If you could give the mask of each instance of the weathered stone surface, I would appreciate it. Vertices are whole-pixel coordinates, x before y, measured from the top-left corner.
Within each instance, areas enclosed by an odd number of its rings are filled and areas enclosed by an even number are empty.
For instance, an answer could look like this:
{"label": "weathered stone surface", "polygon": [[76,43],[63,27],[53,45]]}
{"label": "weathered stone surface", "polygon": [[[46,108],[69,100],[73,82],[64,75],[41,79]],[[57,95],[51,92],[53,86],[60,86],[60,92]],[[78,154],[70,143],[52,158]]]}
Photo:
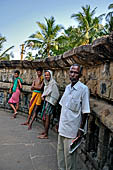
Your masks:
{"label": "weathered stone surface", "polygon": [[109,128],[109,131],[110,129],[113,133],[113,106],[104,102],[93,99],[91,99],[92,106],[91,104],[92,107],[91,108],[92,110],[104,125]]}

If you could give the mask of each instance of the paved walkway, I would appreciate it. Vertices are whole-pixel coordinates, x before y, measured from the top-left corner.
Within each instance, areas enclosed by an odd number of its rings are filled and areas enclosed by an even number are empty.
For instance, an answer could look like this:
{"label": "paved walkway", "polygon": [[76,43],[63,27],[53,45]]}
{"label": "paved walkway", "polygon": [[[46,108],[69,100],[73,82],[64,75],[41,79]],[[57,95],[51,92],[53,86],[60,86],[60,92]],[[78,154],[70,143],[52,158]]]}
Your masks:
{"label": "paved walkway", "polygon": [[32,130],[28,131],[26,126],[19,125],[22,123],[27,119],[19,114],[16,119],[10,119],[12,114],[12,113],[4,111],[5,110],[0,110],[0,170],[57,170],[57,160],[56,156],[57,140],[57,134],[50,130],[49,134],[49,139],[38,139],[37,137],[39,134],[43,129],[43,127],[42,123],[38,122],[34,122]]}

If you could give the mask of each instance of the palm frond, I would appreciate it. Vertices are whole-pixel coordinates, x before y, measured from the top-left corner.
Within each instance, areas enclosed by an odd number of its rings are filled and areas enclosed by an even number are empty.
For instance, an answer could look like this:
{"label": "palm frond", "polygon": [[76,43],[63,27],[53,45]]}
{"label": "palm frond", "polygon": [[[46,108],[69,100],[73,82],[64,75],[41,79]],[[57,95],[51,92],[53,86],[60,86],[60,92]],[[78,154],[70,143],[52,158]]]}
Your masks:
{"label": "palm frond", "polygon": [[0,61],[2,58],[2,56],[3,58],[6,53],[7,52],[15,46],[12,46],[7,49],[1,54],[0,55]]}
{"label": "palm frond", "polygon": [[37,34],[33,34],[28,38],[31,38],[38,39],[43,41],[44,39],[43,35],[38,31],[38,32],[35,33]]}
{"label": "palm frond", "polygon": [[108,7],[108,9],[112,9],[113,8],[113,4],[110,4]]}

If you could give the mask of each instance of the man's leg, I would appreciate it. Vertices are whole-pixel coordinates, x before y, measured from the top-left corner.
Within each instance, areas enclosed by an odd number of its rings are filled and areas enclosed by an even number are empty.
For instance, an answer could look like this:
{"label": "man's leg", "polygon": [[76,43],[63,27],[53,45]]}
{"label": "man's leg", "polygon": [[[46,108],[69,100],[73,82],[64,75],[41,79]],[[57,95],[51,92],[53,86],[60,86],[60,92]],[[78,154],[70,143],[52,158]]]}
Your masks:
{"label": "man's leg", "polygon": [[46,115],[45,128],[45,133],[47,137],[48,135],[48,133],[50,125],[50,118],[51,116],[50,115]]}
{"label": "man's leg", "polygon": [[43,122],[44,130],[42,133],[41,131],[41,135],[44,135],[45,134],[45,124],[46,120],[44,118]]}
{"label": "man's leg", "polygon": [[16,103],[16,113],[19,107],[19,103]]}
{"label": "man's leg", "polygon": [[16,109],[13,104],[10,103],[9,105],[10,105],[14,112],[15,113],[16,113]]}
{"label": "man's leg", "polygon": [[29,109],[29,113],[27,119],[28,120],[20,125],[29,125],[30,120],[32,115],[32,112],[35,106],[35,102],[36,104],[35,100],[32,104],[32,105]]}
{"label": "man's leg", "polygon": [[13,118],[16,118],[18,107],[19,109],[19,103],[16,103],[16,109],[14,106],[13,104],[14,109],[15,108],[14,110]]}
{"label": "man's leg", "polygon": [[[42,131],[39,136],[36,137],[39,138],[43,135],[45,134],[45,130],[44,129],[43,133]],[[45,120],[43,120],[43,124],[44,128],[45,129]]]}
{"label": "man's leg", "polygon": [[30,117],[31,119],[31,114],[29,114],[26,122],[20,124],[23,125],[29,125]]}
{"label": "man's leg", "polygon": [[59,135],[58,134],[58,139],[57,150],[57,154],[58,166],[59,170],[66,170],[65,163],[64,150],[64,137],[63,137]]}
{"label": "man's leg", "polygon": [[69,152],[69,148],[71,147],[69,147],[73,139],[65,138],[64,141],[64,150],[65,160],[66,166],[66,170],[77,170],[76,163],[76,158],[77,152],[76,151],[71,154]]}
{"label": "man's leg", "polygon": [[43,139],[47,139],[48,138],[48,134],[50,123],[50,115],[46,115],[46,118],[44,124],[45,131],[43,132],[41,136],[40,136],[37,138]]}
{"label": "man's leg", "polygon": [[16,118],[17,113],[16,109],[13,104],[9,104],[14,111],[13,117],[11,118]]}
{"label": "man's leg", "polygon": [[34,112],[34,114],[33,114],[31,122],[29,124],[28,129],[29,131],[32,127],[32,124],[34,121],[36,117],[38,112],[39,112],[40,108],[40,105],[35,105]]}
{"label": "man's leg", "polygon": [[29,106],[29,112],[28,117],[26,122],[21,124],[22,125],[29,125],[30,120],[31,118],[32,112],[35,106],[37,99],[37,97],[35,93],[33,91],[32,95]]}

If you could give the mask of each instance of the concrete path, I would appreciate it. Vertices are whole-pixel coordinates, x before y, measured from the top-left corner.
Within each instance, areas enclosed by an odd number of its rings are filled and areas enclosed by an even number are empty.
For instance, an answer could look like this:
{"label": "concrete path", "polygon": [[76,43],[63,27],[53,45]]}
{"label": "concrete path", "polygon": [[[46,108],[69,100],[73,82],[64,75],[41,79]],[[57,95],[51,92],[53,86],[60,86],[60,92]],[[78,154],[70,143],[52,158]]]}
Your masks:
{"label": "concrete path", "polygon": [[34,122],[32,130],[28,131],[26,126],[19,125],[22,123],[27,119],[19,114],[16,119],[10,119],[12,114],[12,113],[4,111],[5,110],[0,110],[0,170],[57,170],[57,160],[56,156],[57,140],[57,134],[50,130],[49,133],[49,139],[39,139],[36,137],[40,134],[39,133],[43,131],[43,127],[42,123],[38,122]]}

